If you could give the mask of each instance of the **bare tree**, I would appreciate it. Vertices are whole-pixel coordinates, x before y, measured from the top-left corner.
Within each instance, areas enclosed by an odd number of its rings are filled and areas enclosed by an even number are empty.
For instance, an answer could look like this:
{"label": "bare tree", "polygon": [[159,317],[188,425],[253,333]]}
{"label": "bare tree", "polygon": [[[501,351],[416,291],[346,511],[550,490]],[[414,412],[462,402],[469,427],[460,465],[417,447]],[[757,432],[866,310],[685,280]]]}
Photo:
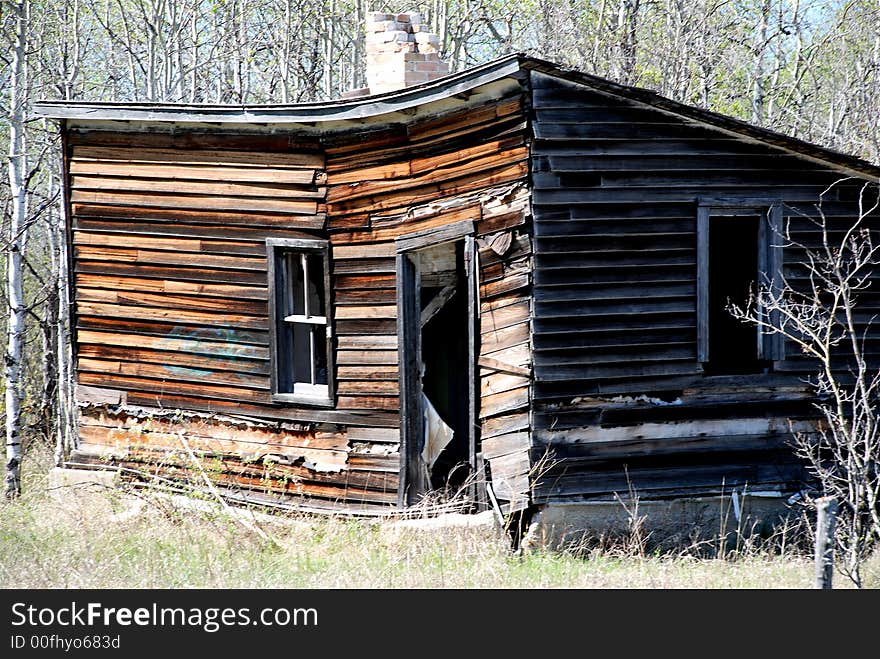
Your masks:
{"label": "bare tree", "polygon": [[[815,214],[793,217],[780,231],[784,250],[795,257],[796,265],[775,284],[763,281],[745,307],[730,306],[731,313],[741,320],[756,324],[768,332],[778,334],[812,359],[817,369],[811,381],[815,389],[817,410],[822,414],[815,433],[796,434],[793,447],[817,480],[825,496],[833,496],[839,504],[837,542],[842,572],[861,588],[861,563],[880,538],[880,393],[880,374],[875,349],[868,338],[874,317],[860,306],[880,273],[880,244],[876,224],[872,231],[868,221],[876,222],[880,199],[877,185],[867,184],[860,191],[857,218],[828,217],[819,203]],[[793,228],[793,221],[805,226]]]}
{"label": "bare tree", "polygon": [[8,113],[9,138],[8,153],[8,173],[11,201],[10,221],[6,241],[7,258],[6,293],[8,308],[7,340],[4,366],[6,427],[6,465],[5,492],[8,497],[19,496],[21,489],[20,472],[22,441],[21,429],[22,367],[25,315],[22,263],[22,252],[25,240],[27,211],[27,137],[25,124],[26,90],[26,58],[29,4],[27,0],[6,3],[12,14],[14,25]]}

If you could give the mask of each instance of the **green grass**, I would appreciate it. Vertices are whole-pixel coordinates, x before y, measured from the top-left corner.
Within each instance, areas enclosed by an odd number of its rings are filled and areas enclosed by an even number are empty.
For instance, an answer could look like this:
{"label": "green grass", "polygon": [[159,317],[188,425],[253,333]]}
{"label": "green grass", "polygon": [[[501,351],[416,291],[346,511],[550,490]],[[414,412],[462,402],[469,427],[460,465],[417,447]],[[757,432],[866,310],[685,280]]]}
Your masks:
{"label": "green grass", "polygon": [[[813,572],[810,557],[755,552],[735,559],[699,559],[692,557],[639,556],[611,550],[594,551],[585,558],[563,553],[540,552],[517,555],[510,552],[503,534],[488,525],[476,528],[410,528],[398,523],[315,517],[257,515],[246,522],[212,505],[197,510],[177,499],[95,487],[70,487],[52,491],[47,488],[48,454],[30,454],[24,479],[25,494],[18,500],[0,503],[0,588],[185,588],[339,588],[486,587],[509,588],[555,587],[624,588],[810,588]],[[880,569],[869,574],[869,586],[880,587]],[[248,527],[256,524],[270,540]],[[837,576],[836,585],[846,587],[845,578]]]}

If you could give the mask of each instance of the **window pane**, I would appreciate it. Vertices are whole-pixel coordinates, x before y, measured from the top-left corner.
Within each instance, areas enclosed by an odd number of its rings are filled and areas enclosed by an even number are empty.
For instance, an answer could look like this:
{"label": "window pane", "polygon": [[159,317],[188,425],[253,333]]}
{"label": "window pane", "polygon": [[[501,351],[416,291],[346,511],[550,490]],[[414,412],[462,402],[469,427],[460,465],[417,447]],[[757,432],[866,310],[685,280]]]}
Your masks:
{"label": "window pane", "polygon": [[299,315],[305,314],[304,290],[305,291],[302,263],[302,253],[298,252],[288,252],[286,255],[286,261],[289,275],[290,289],[289,293],[290,301],[286,315],[294,314]]}
{"label": "window pane", "polygon": [[275,282],[279,313],[275,320],[276,342],[278,353],[275,357],[277,372],[278,393],[293,393],[307,398],[327,396],[329,380],[329,359],[327,342],[325,274],[326,270],[325,253],[317,251],[279,248],[276,254],[277,272],[280,278]]}
{"label": "window pane", "polygon": [[293,335],[293,382],[312,383],[312,366],[310,336],[311,334],[309,325],[298,323],[292,323]]}
{"label": "window pane", "polygon": [[322,254],[316,253],[306,254],[308,275],[309,315],[316,316],[325,316],[324,291],[324,259]]}
{"label": "window pane", "polygon": [[327,354],[326,325],[312,325],[311,328],[313,335],[315,350],[315,384],[328,384]]}

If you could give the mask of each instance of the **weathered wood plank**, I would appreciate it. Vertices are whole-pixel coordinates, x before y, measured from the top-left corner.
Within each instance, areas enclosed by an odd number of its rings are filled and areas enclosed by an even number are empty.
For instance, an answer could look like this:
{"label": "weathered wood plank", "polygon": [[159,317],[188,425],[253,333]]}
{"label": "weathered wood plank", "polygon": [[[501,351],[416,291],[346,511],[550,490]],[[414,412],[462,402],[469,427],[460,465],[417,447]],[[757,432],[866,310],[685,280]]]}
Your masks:
{"label": "weathered wood plank", "polygon": [[166,180],[178,180],[219,181],[311,185],[315,183],[316,173],[315,169],[289,169],[271,168],[267,166],[249,167],[190,165],[173,164],[164,162],[116,162],[103,158],[93,161],[74,158],[70,162],[70,173],[76,175],[88,175],[106,177],[155,178]]}
{"label": "weathered wood plank", "polygon": [[[244,241],[228,239],[223,236],[224,229],[218,229],[219,239],[203,238],[187,238],[176,236],[164,236],[150,232],[139,235],[128,231],[124,237],[116,233],[100,233],[78,230],[73,233],[73,244],[79,246],[105,247],[116,248],[123,247],[128,249],[135,248],[154,250],[166,250],[192,252],[202,252],[210,254],[248,255],[260,257],[266,257],[265,238],[251,241]],[[133,228],[127,223],[129,231]],[[202,228],[202,234],[206,229]]]}
{"label": "weathered wood plank", "polygon": [[335,314],[336,320],[375,319],[393,319],[397,317],[397,305],[379,305],[377,306],[353,306],[337,307]]}
{"label": "weathered wood plank", "polygon": [[371,410],[324,410],[313,408],[260,404],[237,399],[231,400],[211,399],[194,395],[178,394],[167,392],[158,394],[128,390],[127,397],[129,404],[157,408],[177,408],[188,410],[274,419],[303,423],[328,423],[369,427],[397,428],[399,424],[399,416],[395,411]]}
{"label": "weathered wood plank", "polygon": [[166,148],[134,147],[131,134],[113,134],[113,138],[126,146],[87,145],[75,142],[75,133],[71,133],[72,153],[72,160],[90,160],[174,164],[179,165],[188,164],[204,166],[251,166],[262,170],[277,167],[285,167],[319,169],[323,167],[324,159],[320,153],[311,153],[300,151],[293,151],[286,153],[273,153],[254,150],[254,142],[238,151],[230,150],[185,148],[181,149]]}
{"label": "weathered wood plank", "polygon": [[381,365],[393,365],[398,363],[398,353],[396,349],[392,350],[340,350],[337,351],[337,357],[336,362],[341,366],[348,365],[376,364]]}
{"label": "weathered wood plank", "polygon": [[529,414],[526,412],[501,415],[491,418],[481,419],[481,435],[483,439],[520,431],[525,431],[529,429]]}
{"label": "weathered wood plank", "polygon": [[[269,360],[268,346],[258,346],[221,340],[219,333],[216,340],[187,339],[167,337],[147,336],[140,334],[127,334],[120,332],[85,330],[81,329],[76,332],[77,345],[89,344],[153,349],[165,351],[224,356],[235,358]],[[229,335],[234,337],[234,333],[230,330]]]}
{"label": "weathered wood plank", "polygon": [[526,387],[530,384],[530,379],[526,376],[505,373],[501,372],[482,377],[480,381],[480,392],[482,396],[487,396],[508,391],[519,388]]}
{"label": "weathered wood plank", "polygon": [[510,412],[528,406],[530,399],[528,386],[500,393],[481,396],[480,407],[480,417],[483,418],[498,415],[505,412]]}
{"label": "weathered wood plank", "polygon": [[168,265],[201,266],[211,269],[237,269],[265,271],[267,267],[265,256],[232,256],[204,253],[193,253],[181,251],[167,251],[148,249],[132,249],[121,247],[114,247],[83,245],[74,245],[74,258],[82,260],[123,262],[153,265]]}
{"label": "weathered wood plank", "polygon": [[77,361],[77,368],[80,373],[86,372],[127,375],[160,379],[166,381],[208,382],[264,390],[268,390],[270,385],[268,375],[253,375],[237,372],[207,370],[203,368],[195,368],[184,366],[180,364],[161,364],[88,358],[80,355]]}
{"label": "weathered wood plank", "polygon": [[73,204],[100,204],[105,205],[186,209],[253,211],[279,212],[302,215],[315,215],[318,211],[318,203],[314,201],[293,199],[289,200],[280,200],[271,198],[215,196],[211,195],[198,195],[188,196],[160,193],[141,194],[133,193],[90,191],[73,189],[70,198]]}
{"label": "weathered wood plank", "polygon": [[268,319],[265,315],[259,316],[250,316],[227,313],[213,313],[187,310],[176,308],[141,306],[133,306],[83,301],[77,301],[75,305],[76,311],[80,315],[103,316],[121,319],[126,318],[192,324],[208,325],[218,327],[262,329],[267,330],[269,325]]}
{"label": "weathered wood plank", "polygon": [[177,309],[203,311],[228,311],[233,308],[237,313],[257,315],[268,317],[268,308],[265,300],[250,300],[242,299],[230,300],[225,298],[190,295],[183,296],[166,293],[161,294],[90,288],[80,284],[76,292],[76,300],[84,302],[99,302],[117,305],[145,306],[150,307],[164,306],[170,309]]}
{"label": "weathered wood plank", "polygon": [[397,380],[399,374],[397,366],[377,365],[366,366],[339,366],[337,374],[338,380]]}
{"label": "weathered wood plank", "polygon": [[249,284],[265,288],[267,284],[267,275],[265,271],[255,270],[236,270],[232,269],[218,270],[206,268],[175,266],[171,265],[160,266],[137,263],[122,263],[106,261],[94,261],[77,259],[74,264],[74,270],[78,276],[82,273],[91,274],[129,276],[140,278],[154,278],[162,280],[180,280],[185,281],[230,284]]}
{"label": "weathered wood plank", "polygon": [[80,343],[77,347],[77,355],[81,358],[94,358],[162,364],[189,369],[197,369],[205,378],[218,371],[230,371],[240,373],[250,373],[269,376],[269,364],[267,360],[260,360],[241,357],[214,357],[206,355],[189,353],[180,350],[172,352],[139,348],[102,345],[98,344]]}
{"label": "weathered wood plank", "polygon": [[291,215],[284,212],[228,210],[220,210],[197,207],[197,209],[170,209],[159,206],[155,207],[124,205],[115,206],[102,204],[74,203],[71,208],[76,222],[83,218],[100,218],[105,219],[118,218],[122,220],[182,222],[226,226],[264,227],[273,229],[298,230],[320,230],[324,228],[326,217],[324,212],[304,215]]}
{"label": "weathered wood plank", "polygon": [[218,197],[271,197],[277,199],[306,200],[325,200],[327,188],[310,186],[294,186],[289,184],[273,183],[194,181],[178,179],[159,179],[116,178],[79,175],[72,177],[71,188],[74,193],[90,191],[109,192],[142,193],[146,192],[203,195],[213,198]]}
{"label": "weathered wood plank", "polygon": [[267,403],[271,401],[269,392],[241,387],[208,384],[204,382],[194,383],[151,379],[143,377],[125,375],[84,372],[80,371],[77,375],[78,381],[83,384],[124,390],[130,392],[140,392],[145,393],[194,395],[204,398]]}
{"label": "weathered wood plank", "polygon": [[484,439],[481,445],[484,458],[490,460],[502,456],[530,449],[530,442],[529,433],[525,432],[515,432]]}
{"label": "weathered wood plank", "polygon": [[428,199],[467,193],[478,189],[511,182],[526,176],[528,172],[528,164],[524,161],[508,165],[504,165],[488,171],[443,182],[427,184],[421,187],[399,191],[393,190],[368,197],[329,203],[328,208],[331,213],[370,212],[404,208],[423,202]]}
{"label": "weathered wood plank", "polygon": [[89,289],[118,290],[121,295],[123,291],[138,291],[146,293],[181,295],[193,296],[198,298],[209,297],[230,298],[246,300],[266,300],[268,295],[268,289],[261,286],[254,286],[202,283],[186,281],[151,279],[140,279],[136,277],[118,277],[114,276],[80,273],[75,280],[79,289]]}

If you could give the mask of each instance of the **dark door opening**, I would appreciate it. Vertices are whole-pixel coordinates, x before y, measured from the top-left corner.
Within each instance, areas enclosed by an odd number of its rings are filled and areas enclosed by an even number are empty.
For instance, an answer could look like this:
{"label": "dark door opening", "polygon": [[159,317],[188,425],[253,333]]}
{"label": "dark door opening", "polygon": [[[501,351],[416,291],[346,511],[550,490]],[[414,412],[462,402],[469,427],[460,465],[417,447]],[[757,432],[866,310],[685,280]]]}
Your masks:
{"label": "dark door opening", "polygon": [[473,238],[466,236],[462,239],[400,251],[397,260],[398,284],[398,331],[400,371],[401,417],[401,506],[415,504],[428,491],[446,490],[450,494],[462,493],[462,486],[467,486],[466,496],[474,497],[473,485],[469,480],[476,461],[476,366],[472,349],[477,339],[474,311],[475,303],[472,254]]}
{"label": "dark door opening", "polygon": [[[445,263],[454,269],[422,273],[421,306],[423,314],[438,297],[452,296],[422,326],[421,346],[424,369],[422,380],[423,392],[441,418],[454,432],[452,440],[441,452],[430,470],[430,487],[434,489],[449,488],[455,490],[463,485],[469,474],[469,441],[468,334],[467,283],[464,274],[464,243],[458,241],[435,248]],[[432,263],[429,259],[422,259],[423,265]]]}
{"label": "dark door opening", "polygon": [[708,297],[709,361],[704,366],[706,374],[750,374],[763,372],[768,364],[759,358],[759,332],[755,326],[735,319],[728,309],[729,304],[744,305],[755,286],[759,268],[759,226],[762,218],[758,215],[737,215],[733,216],[711,216],[709,221]]}

